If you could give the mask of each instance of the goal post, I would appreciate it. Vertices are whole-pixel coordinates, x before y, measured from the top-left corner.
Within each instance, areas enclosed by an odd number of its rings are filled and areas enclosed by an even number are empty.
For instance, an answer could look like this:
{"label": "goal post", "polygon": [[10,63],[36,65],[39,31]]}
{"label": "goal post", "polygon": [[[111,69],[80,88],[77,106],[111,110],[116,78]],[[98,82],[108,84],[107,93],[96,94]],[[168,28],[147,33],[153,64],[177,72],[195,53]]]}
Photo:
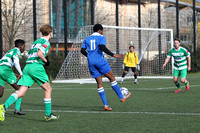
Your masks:
{"label": "goal post", "polygon": [[[159,67],[161,67],[164,62],[168,52],[173,46],[173,30],[171,29],[144,28],[127,27],[113,26],[109,26],[103,25],[103,34],[106,38],[106,47],[114,53],[118,52],[124,55],[129,51],[129,46],[132,45],[135,47],[135,51],[138,55],[139,59],[139,64],[141,65],[140,74],[139,78],[146,76],[154,78],[159,77],[157,78],[163,77],[161,78],[168,77],[172,75],[172,70],[173,60],[170,61],[164,70]],[[80,50],[84,39],[89,36],[93,33],[93,25],[88,25],[90,26],[85,26],[81,27],[73,43],[71,48],[68,53],[68,54],[63,63],[57,75],[55,80],[52,82],[56,83],[73,82],[77,82],[81,83],[85,81],[86,83],[94,80],[90,75],[88,67],[87,58],[80,53]],[[124,57],[120,59],[116,59],[108,55],[104,54],[105,59],[109,62],[115,77],[121,77],[123,71],[122,66]],[[126,77],[132,77],[133,74],[130,70]],[[139,41],[139,32],[141,36]],[[138,49],[140,44],[140,48],[142,49]],[[159,69],[162,71],[159,73]],[[116,78],[119,79],[121,78]]]}

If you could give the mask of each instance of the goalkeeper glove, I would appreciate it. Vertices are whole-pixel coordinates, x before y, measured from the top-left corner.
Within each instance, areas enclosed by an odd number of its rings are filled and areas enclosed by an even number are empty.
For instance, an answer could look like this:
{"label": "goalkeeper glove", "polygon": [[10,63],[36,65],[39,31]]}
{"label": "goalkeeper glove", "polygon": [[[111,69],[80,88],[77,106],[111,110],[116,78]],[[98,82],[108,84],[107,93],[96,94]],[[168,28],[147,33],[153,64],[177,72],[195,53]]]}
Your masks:
{"label": "goalkeeper glove", "polygon": [[46,66],[49,66],[50,64],[50,60],[49,62],[48,56],[44,57],[46,58],[47,62],[44,62],[45,67]]}
{"label": "goalkeeper glove", "polygon": [[140,67],[139,64],[137,64],[136,69],[140,71]]}
{"label": "goalkeeper glove", "polygon": [[125,67],[125,64],[122,64],[122,69],[126,68]]}

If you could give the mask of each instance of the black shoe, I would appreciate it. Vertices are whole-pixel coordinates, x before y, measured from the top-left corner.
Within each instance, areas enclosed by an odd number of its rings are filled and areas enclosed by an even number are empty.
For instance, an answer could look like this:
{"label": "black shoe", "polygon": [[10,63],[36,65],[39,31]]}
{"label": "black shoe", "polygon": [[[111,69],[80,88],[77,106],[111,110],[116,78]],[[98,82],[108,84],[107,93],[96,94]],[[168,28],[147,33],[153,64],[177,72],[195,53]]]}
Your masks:
{"label": "black shoe", "polygon": [[24,114],[26,113],[22,112],[21,108],[20,111],[17,111],[15,108],[14,113],[15,114],[22,115],[26,115]]}

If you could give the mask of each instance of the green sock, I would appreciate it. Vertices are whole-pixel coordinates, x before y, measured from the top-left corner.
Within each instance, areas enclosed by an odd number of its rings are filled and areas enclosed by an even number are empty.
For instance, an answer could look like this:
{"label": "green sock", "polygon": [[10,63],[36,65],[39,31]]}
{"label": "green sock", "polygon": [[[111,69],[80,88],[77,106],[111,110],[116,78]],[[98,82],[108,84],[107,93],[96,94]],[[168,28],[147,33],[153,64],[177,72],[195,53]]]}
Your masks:
{"label": "green sock", "polygon": [[50,116],[51,114],[51,98],[44,98],[45,110],[45,116]]}
{"label": "green sock", "polygon": [[15,103],[15,108],[17,111],[21,111],[20,110],[21,105],[22,97],[18,99],[17,99]]}
{"label": "green sock", "polygon": [[6,109],[15,102],[18,98],[16,94],[14,92],[7,100],[4,104],[5,108]]}
{"label": "green sock", "polygon": [[174,84],[176,85],[178,89],[181,89],[181,87],[178,81],[177,83]]}

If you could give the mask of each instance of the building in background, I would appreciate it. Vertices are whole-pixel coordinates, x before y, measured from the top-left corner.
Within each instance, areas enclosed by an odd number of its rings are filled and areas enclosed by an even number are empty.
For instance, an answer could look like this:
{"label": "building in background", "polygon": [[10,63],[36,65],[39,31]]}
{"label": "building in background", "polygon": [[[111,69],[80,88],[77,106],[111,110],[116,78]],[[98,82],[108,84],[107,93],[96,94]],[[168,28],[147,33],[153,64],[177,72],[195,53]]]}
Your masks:
{"label": "building in background", "polygon": [[[74,41],[79,31],[80,27],[87,25],[90,25],[91,20],[90,7],[90,2],[87,0],[68,0],[67,3],[67,18],[68,26],[67,24],[68,33],[68,37],[67,35],[68,41],[68,49],[70,49],[71,45]],[[64,24],[63,5],[63,0],[50,0],[50,6],[51,10],[50,14],[51,18],[51,25],[52,25],[54,30],[53,33],[53,37],[51,41],[52,46],[51,48],[52,52],[64,51]]]}
{"label": "building in background", "polygon": [[[32,1],[26,0],[2,0],[2,4],[3,20],[3,37],[4,45],[3,47],[6,52],[13,44],[9,43],[14,41],[11,41],[20,38],[26,40],[27,47],[26,49],[28,50],[33,41],[33,8]],[[64,51],[64,29],[63,0],[37,0],[37,37],[40,37],[39,28],[42,24],[47,23],[52,25],[54,30],[53,33],[53,37],[51,41],[52,45],[51,51],[55,52]],[[79,31],[80,27],[91,24],[91,5],[89,0],[67,0],[67,4],[68,40],[68,48],[69,50],[72,43],[73,43]],[[192,31],[193,27],[192,8],[192,0],[179,0],[179,12],[180,39],[183,40],[183,44],[187,45],[191,45],[193,41],[193,36]],[[116,25],[116,0],[94,0],[95,4],[95,23],[100,23],[104,25]],[[138,27],[138,0],[119,0],[119,26],[132,27]],[[157,0],[141,0],[141,26],[151,28],[158,28],[158,23]],[[174,36],[176,33],[176,10],[175,6],[176,0],[161,0],[161,28],[169,28],[174,30]],[[198,24],[197,33],[200,34],[199,29],[199,15],[198,11],[200,8],[200,3],[196,2],[196,15]],[[12,31],[16,31],[16,33],[13,37]],[[9,17],[9,15],[13,15],[16,17]],[[13,9],[15,9],[15,14],[13,14]],[[13,22],[15,22],[14,26],[12,26]],[[9,23],[9,27],[5,26]],[[200,35],[198,35],[198,39],[200,39]],[[200,42],[198,42],[199,47],[200,46]],[[13,28],[15,30],[10,30]],[[15,1],[15,5],[13,4]],[[24,12],[24,16],[22,15]]]}

